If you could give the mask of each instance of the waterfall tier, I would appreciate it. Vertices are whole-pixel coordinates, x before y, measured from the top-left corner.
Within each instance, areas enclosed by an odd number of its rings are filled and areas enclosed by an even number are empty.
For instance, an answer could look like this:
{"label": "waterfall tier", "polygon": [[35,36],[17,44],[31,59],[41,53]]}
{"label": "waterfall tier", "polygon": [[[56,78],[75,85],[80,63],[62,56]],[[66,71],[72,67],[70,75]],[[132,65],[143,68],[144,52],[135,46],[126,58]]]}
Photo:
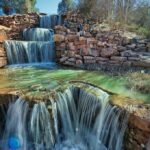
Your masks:
{"label": "waterfall tier", "polygon": [[[127,112],[109,104],[109,95],[106,93],[96,88],[90,87],[90,91],[93,93],[97,93],[97,96],[88,93],[76,87],[71,87],[63,93],[59,93],[55,101],[51,100],[47,103],[52,104],[47,106],[42,102],[34,105],[32,109],[27,112],[28,108],[26,103],[22,100],[18,100],[14,103],[10,105],[7,115],[7,119],[5,131],[3,141],[9,141],[12,137],[15,137],[20,145],[22,150],[32,149],[33,150],[50,150],[48,149],[57,150],[122,150],[122,146],[123,138],[127,123],[128,117]],[[7,143],[5,142],[4,147],[7,147]]]}
{"label": "waterfall tier", "polygon": [[51,16],[46,15],[44,16],[40,16],[40,27],[43,28],[53,28],[57,25],[61,25],[62,23],[62,16],[60,15],[49,15]]}
{"label": "waterfall tier", "polygon": [[23,39],[26,41],[53,41],[53,37],[54,33],[52,29],[48,29],[38,28],[26,28],[25,30],[24,28],[23,35]]}
{"label": "waterfall tier", "polygon": [[[4,139],[0,147],[1,148],[4,150],[13,149],[16,147],[16,149],[20,149],[21,146],[21,150],[27,150],[27,136],[26,127],[27,117],[28,107],[29,109],[27,102],[21,99],[19,99],[14,103],[10,104],[7,114],[5,130],[4,132],[3,139]],[[19,142],[16,140],[19,139]],[[16,144],[15,144],[16,142],[18,143]]]}
{"label": "waterfall tier", "polygon": [[9,64],[15,64],[32,63],[36,63],[43,62],[41,63],[48,62],[53,62],[55,59],[54,43],[52,42],[32,42],[14,41],[5,41],[5,46],[7,53],[8,60]]}

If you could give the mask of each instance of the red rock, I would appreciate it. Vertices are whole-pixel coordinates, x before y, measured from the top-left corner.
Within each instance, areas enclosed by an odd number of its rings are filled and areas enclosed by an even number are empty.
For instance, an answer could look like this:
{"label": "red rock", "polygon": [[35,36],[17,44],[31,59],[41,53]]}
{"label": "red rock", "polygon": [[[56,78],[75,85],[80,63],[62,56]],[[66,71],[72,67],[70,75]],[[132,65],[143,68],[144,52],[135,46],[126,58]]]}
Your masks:
{"label": "red rock", "polygon": [[66,40],[70,41],[68,42],[73,42],[77,40],[78,40],[78,36],[76,35],[67,35]]}
{"label": "red rock", "polygon": [[65,36],[64,35],[56,34],[54,36],[54,42],[61,42],[65,41]]}
{"label": "red rock", "polygon": [[97,40],[94,38],[87,38],[87,44],[97,44]]}
{"label": "red rock", "polygon": [[6,53],[4,49],[2,48],[0,48],[0,57],[6,57]]}
{"label": "red rock", "polygon": [[0,41],[8,40],[7,39],[7,35],[5,31],[4,30],[0,30]]}
{"label": "red rock", "polygon": [[150,121],[146,120],[134,115],[131,115],[129,119],[129,122],[130,126],[134,127],[132,128],[137,128],[141,130],[146,131],[150,133]]}
{"label": "red rock", "polygon": [[104,57],[109,57],[114,56],[118,54],[118,51],[116,49],[110,48],[103,48],[101,51],[101,56]]}
{"label": "red rock", "polygon": [[5,57],[0,57],[0,67],[3,67],[7,65],[7,58]]}

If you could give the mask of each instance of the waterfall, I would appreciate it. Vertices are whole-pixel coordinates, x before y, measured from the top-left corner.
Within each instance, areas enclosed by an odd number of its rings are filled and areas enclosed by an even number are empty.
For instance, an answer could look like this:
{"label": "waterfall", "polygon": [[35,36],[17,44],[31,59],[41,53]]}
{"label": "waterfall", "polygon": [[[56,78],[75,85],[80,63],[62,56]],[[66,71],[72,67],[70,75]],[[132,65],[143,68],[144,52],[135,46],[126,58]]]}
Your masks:
{"label": "waterfall", "polygon": [[23,41],[5,41],[5,46],[7,53],[8,60],[9,64],[18,64],[29,63],[50,62],[54,62],[55,59],[54,44],[53,42],[37,42],[33,41],[29,42]]}
{"label": "waterfall", "polygon": [[32,149],[34,147],[35,150],[38,150],[39,148],[39,144],[42,147],[46,148],[44,149],[49,149],[53,146],[54,142],[54,139],[52,131],[51,123],[50,119],[50,115],[47,109],[45,104],[42,102],[38,104],[36,104],[34,105],[33,110],[31,116],[30,126],[31,138],[33,138],[33,141],[34,145],[32,145]]}
{"label": "waterfall", "polygon": [[99,95],[96,97],[86,93],[88,92],[74,88],[69,89],[63,94],[60,93],[58,96],[58,100],[56,101],[58,114],[61,116],[58,120],[60,120],[61,129],[59,132],[62,138],[55,147],[55,150],[61,150],[63,149],[68,150],[72,149],[81,150],[79,149],[86,150],[121,150],[122,148],[123,137],[126,127],[128,116],[125,111],[120,109],[115,106],[111,106],[109,103],[109,95],[103,91],[93,88],[90,90],[94,91],[96,90]]}
{"label": "waterfall", "polygon": [[4,44],[7,54],[8,63],[11,64],[15,64],[34,63],[43,63],[54,62],[55,60],[55,53],[53,37],[54,33],[52,29],[34,28],[25,28],[23,32],[23,37],[24,41],[17,41],[9,40],[4,42]]}
{"label": "waterfall", "polygon": [[9,147],[14,146],[10,144],[13,144],[19,140],[18,147],[21,147],[21,150],[27,150],[27,137],[26,118],[28,110],[28,103],[23,100],[19,99],[11,104],[10,105],[7,114],[6,125],[3,138],[4,142],[3,147],[4,150],[12,149],[14,148],[8,148],[9,145]]}
{"label": "waterfall", "polygon": [[62,15],[58,15],[58,25],[62,25]]}
{"label": "waterfall", "polygon": [[[43,102],[36,104],[28,112],[28,105],[24,101],[19,99],[14,103],[10,105],[7,115],[6,129],[4,135],[4,141],[14,136],[18,138],[22,150],[29,150],[27,149],[36,150],[96,150],[121,150],[124,148],[122,146],[124,134],[127,125],[128,117],[128,113],[124,110],[110,104],[109,101],[109,95],[105,92],[99,89],[89,86],[88,90],[83,90],[77,87],[72,86],[63,93],[58,93],[55,100],[49,100],[47,105]],[[27,110],[29,115],[27,115]]]}
{"label": "waterfall", "polygon": [[62,23],[62,16],[60,15],[49,15],[51,16],[46,15],[44,16],[40,16],[40,27],[43,28],[53,28],[57,25],[61,25]]}
{"label": "waterfall", "polygon": [[35,28],[26,28],[25,30],[24,28],[23,35],[23,39],[27,41],[53,41],[53,34],[54,34],[53,30],[49,29]]}

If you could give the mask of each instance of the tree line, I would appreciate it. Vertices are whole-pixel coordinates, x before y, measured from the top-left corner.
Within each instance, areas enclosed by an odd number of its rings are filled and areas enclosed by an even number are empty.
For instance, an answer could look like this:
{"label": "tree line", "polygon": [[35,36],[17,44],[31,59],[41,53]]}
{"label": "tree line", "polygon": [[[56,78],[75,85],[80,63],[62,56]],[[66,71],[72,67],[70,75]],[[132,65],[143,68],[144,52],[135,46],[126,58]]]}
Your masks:
{"label": "tree line", "polygon": [[24,13],[32,12],[36,12],[37,10],[35,6],[36,4],[36,0],[0,0],[0,7],[3,8],[5,14],[9,14],[10,11],[12,11],[12,9],[17,13],[23,14]]}
{"label": "tree line", "polygon": [[146,36],[150,36],[150,1],[148,0],[63,0],[59,3],[58,8],[58,12],[61,13],[71,10],[80,10],[80,12],[86,16],[90,16],[89,15],[99,19],[103,21],[105,20],[107,22],[112,25],[116,23],[117,22],[119,23],[120,27],[127,28],[128,30],[137,32],[139,34]]}

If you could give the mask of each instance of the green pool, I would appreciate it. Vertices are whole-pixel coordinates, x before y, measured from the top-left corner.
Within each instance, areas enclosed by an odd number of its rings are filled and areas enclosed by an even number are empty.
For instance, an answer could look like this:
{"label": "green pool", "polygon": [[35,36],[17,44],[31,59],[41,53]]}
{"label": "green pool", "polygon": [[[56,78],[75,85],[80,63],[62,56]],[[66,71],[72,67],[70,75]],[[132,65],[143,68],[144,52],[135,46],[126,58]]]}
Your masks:
{"label": "green pool", "polygon": [[92,71],[79,70],[66,68],[48,68],[42,69],[44,68],[30,67],[18,67],[20,68],[14,67],[7,67],[9,68],[1,69],[0,72],[0,92],[10,90],[10,91],[15,89],[16,90],[20,91],[29,96],[41,97],[49,94],[52,92],[58,91],[65,88],[73,83],[72,81],[79,83],[78,82],[78,81],[87,82],[93,84],[111,92],[115,93],[120,94],[123,96],[127,96],[138,100],[143,100],[146,102],[150,103],[150,93],[144,93],[137,90],[133,88],[128,86],[128,85],[132,79],[129,75],[125,75],[115,76],[107,74],[102,72]]}

